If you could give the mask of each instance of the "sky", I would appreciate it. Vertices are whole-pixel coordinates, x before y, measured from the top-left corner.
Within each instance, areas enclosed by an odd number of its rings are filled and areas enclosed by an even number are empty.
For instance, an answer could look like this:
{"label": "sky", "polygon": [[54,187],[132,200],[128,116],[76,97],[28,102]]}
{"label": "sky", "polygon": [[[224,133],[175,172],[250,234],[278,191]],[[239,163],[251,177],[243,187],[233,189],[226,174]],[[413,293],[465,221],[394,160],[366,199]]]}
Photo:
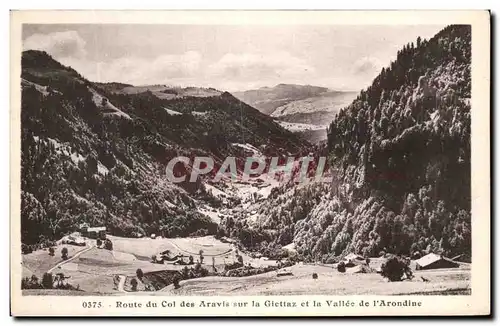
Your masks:
{"label": "sky", "polygon": [[369,86],[380,70],[396,58],[397,51],[410,42],[416,43],[416,38],[429,39],[445,26],[431,25],[282,25],[278,26],[266,25],[133,25],[103,24],[81,25],[44,24],[44,25],[23,25],[23,50],[34,49],[46,51],[63,64],[71,66],[89,80],[97,82],[119,82],[137,85],[163,84],[175,86],[213,87],[225,91],[240,91],[285,83],[321,86],[337,90],[351,90],[358,91]]}

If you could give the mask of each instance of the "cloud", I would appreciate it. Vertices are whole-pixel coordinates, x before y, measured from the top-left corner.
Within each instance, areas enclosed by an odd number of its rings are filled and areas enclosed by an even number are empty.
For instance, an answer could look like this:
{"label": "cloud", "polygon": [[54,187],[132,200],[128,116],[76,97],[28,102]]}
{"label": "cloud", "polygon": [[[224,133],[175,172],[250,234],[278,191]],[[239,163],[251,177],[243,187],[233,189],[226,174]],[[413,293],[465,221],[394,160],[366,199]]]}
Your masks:
{"label": "cloud", "polygon": [[91,60],[87,55],[85,40],[75,31],[65,31],[46,34],[33,34],[23,41],[23,50],[40,50],[45,51],[63,64],[70,66],[92,81],[117,81],[136,84],[164,83],[172,80],[188,78],[196,75],[199,71],[202,57],[200,53],[193,51],[189,51],[179,54],[162,54],[151,59],[137,56],[125,56],[109,61],[99,61]]}
{"label": "cloud", "polygon": [[377,59],[373,57],[361,57],[363,58],[357,60],[354,64],[353,66],[352,73],[356,75],[371,75],[378,74],[381,70],[383,66],[383,64]]}
{"label": "cloud", "polygon": [[138,85],[144,84],[170,83],[173,81],[180,80],[196,76],[199,73],[202,57],[199,52],[189,51],[184,53],[176,55],[162,55],[151,59],[134,56],[126,56],[110,61],[92,61],[85,59],[75,58],[71,57],[57,58],[61,63],[72,67],[91,81],[106,82],[116,81]]}
{"label": "cloud", "polygon": [[226,53],[214,61],[210,62],[204,61],[200,52],[192,51],[175,54],[159,54],[155,57],[151,57],[128,53],[120,57],[111,60],[104,56],[99,59],[88,56],[86,46],[96,46],[85,41],[77,31],[70,30],[62,32],[54,32],[46,34],[34,34],[25,39],[23,43],[24,50],[32,49],[46,51],[62,64],[72,67],[88,79],[92,81],[107,82],[115,81],[137,85],[146,84],[169,84],[183,86],[202,85],[206,87],[210,86],[226,90],[233,89],[246,89],[250,87],[272,86],[273,83],[307,83],[315,74],[315,69],[305,60],[283,51],[271,52],[259,52],[258,50],[247,53]]}
{"label": "cloud", "polygon": [[200,53],[195,51],[188,51],[180,55],[163,55],[158,57],[152,62],[147,62],[148,65],[151,64],[156,73],[156,75],[161,76],[165,75],[174,78],[195,76],[199,71],[201,64],[202,57]]}
{"label": "cloud", "polygon": [[148,59],[135,56],[126,56],[107,62],[88,62],[84,60],[69,58],[62,58],[61,63],[71,66],[91,80],[104,82],[117,81],[136,85],[147,84],[168,84],[182,86],[193,86],[214,87],[224,90],[237,90],[255,87],[268,86],[273,83],[289,82],[294,83],[304,83],[307,76],[314,72],[314,68],[301,59],[292,56],[285,52],[263,54],[251,53],[240,54],[228,53],[212,64],[203,61],[202,55],[195,51],[188,51],[181,54],[165,54],[152,59]]}
{"label": "cloud", "polygon": [[175,54],[159,54],[155,57],[149,57],[138,54],[128,54],[111,60],[104,56],[100,59],[92,58],[87,54],[86,46],[91,46],[75,31],[65,31],[46,34],[34,34],[25,39],[23,46],[25,50],[30,49],[42,50],[47,52],[64,65],[70,66],[91,81],[104,82],[122,82],[136,85],[151,84],[167,84],[183,86],[196,86],[215,87],[225,90],[237,90],[267,86],[280,83],[309,83],[311,78],[314,78],[316,71],[307,61],[284,51],[270,52],[253,51],[248,53],[226,53],[214,61],[210,62],[204,61],[200,52],[192,51]]}
{"label": "cloud", "polygon": [[34,34],[25,39],[23,43],[23,50],[40,50],[45,51],[57,58],[65,57],[82,58],[86,57],[85,40],[75,31],[66,31],[62,32],[56,32],[48,34]]}
{"label": "cloud", "polygon": [[304,76],[309,75],[314,72],[314,68],[308,64],[305,60],[295,57],[286,52],[278,52],[274,53],[244,53],[238,54],[232,53],[228,53],[224,55],[216,62],[208,67],[207,74],[216,78],[222,77],[233,80],[235,82],[241,81],[252,82],[261,80],[278,79],[286,80],[291,79],[299,79]]}
{"label": "cloud", "polygon": [[176,55],[161,55],[155,58],[151,59],[136,57],[123,57],[107,63],[101,63],[100,69],[105,76],[97,76],[99,80],[106,79],[107,81],[116,80],[126,80],[126,82],[137,84],[152,83],[163,83],[173,79],[179,79],[191,77],[196,75],[200,68],[201,62],[201,57],[200,53],[193,51],[189,51],[182,54]]}

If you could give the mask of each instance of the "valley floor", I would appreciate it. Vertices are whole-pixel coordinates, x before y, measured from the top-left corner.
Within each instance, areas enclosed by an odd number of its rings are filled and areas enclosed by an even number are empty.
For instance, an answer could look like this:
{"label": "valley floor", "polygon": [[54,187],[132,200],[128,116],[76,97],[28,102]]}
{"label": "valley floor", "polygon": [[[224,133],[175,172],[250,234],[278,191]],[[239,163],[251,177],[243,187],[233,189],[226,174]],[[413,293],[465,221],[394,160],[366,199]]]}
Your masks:
{"label": "valley floor", "polygon": [[[212,276],[181,281],[178,290],[169,285],[158,291],[138,292],[126,292],[127,295],[156,295],[160,296],[205,295],[313,295],[391,295],[426,294],[430,295],[455,294],[470,294],[470,283],[471,275],[469,267],[414,272],[414,279],[400,282],[388,282],[376,273],[362,273],[356,274],[351,272],[339,273],[333,265],[299,263],[281,270],[247,277],[228,277]],[[114,246],[114,251],[94,248],[90,245],[85,248],[78,248],[81,252],[72,247],[70,258],[67,263],[60,264],[57,258],[49,256],[47,252],[42,250],[23,256],[24,277],[32,273],[40,275],[47,271],[61,272],[70,277],[70,283],[74,286],[78,285],[82,291],[48,290],[24,290],[23,295],[123,295],[125,291],[119,284],[114,284],[113,278],[118,275],[121,279],[135,277],[136,268],[141,268],[145,273],[168,270],[179,270],[185,266],[166,264],[152,264],[148,259],[152,254],[168,249],[175,253],[196,256],[200,249],[204,250],[206,268],[212,265],[212,258],[218,268],[235,260],[235,249],[232,244],[222,242],[212,237],[164,239],[131,239],[110,236]],[[251,258],[243,253],[245,264],[249,263],[255,267],[275,264],[274,261]],[[375,257],[370,264],[375,268],[380,262]],[[313,273],[319,274],[317,279],[312,278]],[[288,272],[286,276],[279,276],[284,271]]]}

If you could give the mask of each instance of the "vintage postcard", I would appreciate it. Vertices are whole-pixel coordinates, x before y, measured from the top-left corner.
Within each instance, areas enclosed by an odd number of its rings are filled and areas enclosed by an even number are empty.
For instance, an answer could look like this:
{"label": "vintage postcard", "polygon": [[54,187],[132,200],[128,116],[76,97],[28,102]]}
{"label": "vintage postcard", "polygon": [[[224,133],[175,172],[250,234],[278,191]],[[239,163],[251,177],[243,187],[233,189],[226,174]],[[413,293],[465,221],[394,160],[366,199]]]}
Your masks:
{"label": "vintage postcard", "polygon": [[20,316],[320,316],[490,315],[490,12],[483,11],[11,11],[11,315]]}

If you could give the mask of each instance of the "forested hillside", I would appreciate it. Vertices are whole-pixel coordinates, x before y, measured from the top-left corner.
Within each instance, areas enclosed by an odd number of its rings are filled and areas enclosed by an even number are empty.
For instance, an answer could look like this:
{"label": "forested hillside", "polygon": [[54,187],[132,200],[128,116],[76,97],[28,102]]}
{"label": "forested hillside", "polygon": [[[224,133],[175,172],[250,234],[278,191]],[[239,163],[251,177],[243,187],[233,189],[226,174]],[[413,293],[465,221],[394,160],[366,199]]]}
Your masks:
{"label": "forested hillside", "polygon": [[[362,91],[350,105],[343,109],[329,126],[327,152],[335,172],[332,184],[314,184],[292,188],[284,187],[273,192],[268,200],[258,208],[258,214],[251,219],[241,216],[225,222],[224,230],[227,234],[237,236],[249,247],[278,248],[293,242],[299,254],[306,258],[330,260],[351,251],[367,256],[376,256],[382,251],[413,255],[435,252],[447,255],[471,254],[470,189],[470,164],[471,30],[470,26],[453,26],[445,28],[429,40],[417,39],[400,50],[395,61],[381,71],[368,89]],[[255,239],[266,240],[259,243]]]}
{"label": "forested hillside", "polygon": [[232,94],[239,99],[258,109],[265,114],[270,115],[278,108],[292,102],[301,100],[316,96],[323,93],[327,92],[329,88],[307,85],[280,84],[273,87],[262,87],[258,89],[242,91],[243,92],[235,92]]}
{"label": "forested hillside", "polygon": [[154,233],[172,237],[215,233],[217,226],[210,218],[197,212],[197,203],[201,200],[217,201],[204,189],[203,183],[169,184],[164,177],[165,164],[175,156],[211,156],[220,161],[225,155],[244,156],[240,144],[251,144],[269,155],[278,152],[293,153],[306,144],[291,133],[282,128],[270,118],[225,92],[215,96],[166,99],[159,98],[150,91],[134,94],[115,93],[114,90],[132,86],[121,84],[96,84],[85,79],[78,72],[55,61],[47,53],[38,51],[24,51],[22,58],[22,75],[21,140],[22,240],[24,244],[34,244],[49,239],[54,239],[76,229],[83,221],[91,225],[106,225],[112,234],[131,236]]}

